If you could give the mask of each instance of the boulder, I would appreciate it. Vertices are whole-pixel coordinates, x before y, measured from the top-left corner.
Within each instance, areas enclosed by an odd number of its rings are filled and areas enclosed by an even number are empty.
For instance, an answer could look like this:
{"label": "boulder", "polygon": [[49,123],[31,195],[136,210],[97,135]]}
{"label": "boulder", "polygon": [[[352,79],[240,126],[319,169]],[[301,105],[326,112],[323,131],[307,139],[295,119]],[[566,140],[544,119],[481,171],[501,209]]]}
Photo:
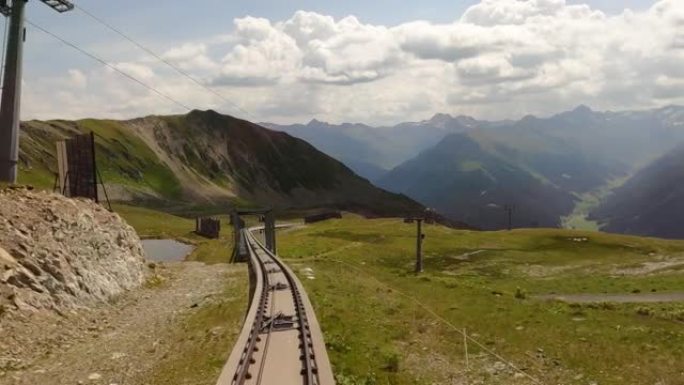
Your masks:
{"label": "boulder", "polygon": [[134,229],[117,215],[89,200],[67,198],[56,194],[18,189],[2,189],[0,193],[0,304],[13,304],[26,310],[50,309],[57,310],[67,307],[85,306],[106,300],[123,292],[140,286],[144,279],[144,254],[140,240]]}

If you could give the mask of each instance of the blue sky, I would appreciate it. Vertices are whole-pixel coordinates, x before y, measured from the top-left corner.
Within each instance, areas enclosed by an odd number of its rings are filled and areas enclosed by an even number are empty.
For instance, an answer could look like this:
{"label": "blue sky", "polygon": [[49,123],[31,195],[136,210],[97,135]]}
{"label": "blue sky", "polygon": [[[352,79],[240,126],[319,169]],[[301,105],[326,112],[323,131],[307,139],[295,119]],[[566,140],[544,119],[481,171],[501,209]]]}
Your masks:
{"label": "blue sky", "polygon": [[[374,1],[347,0],[342,2],[253,0],[249,1],[206,0],[194,2],[174,0],[156,1],[89,1],[83,0],[76,3],[121,29],[157,52],[163,53],[186,44],[200,45],[224,36],[234,35],[235,20],[250,16],[268,19],[272,25],[292,19],[296,11],[303,10],[324,16],[332,16],[336,22],[353,14],[363,26],[388,28],[402,26],[423,19],[436,28],[453,25],[470,7],[481,5],[480,0],[411,2],[394,0]],[[147,65],[155,77],[149,81],[156,86],[163,84],[163,80],[174,81],[179,79],[164,76],[168,71],[147,63],[144,55],[119,37],[88,18],[77,10],[67,14],[57,14],[39,1],[29,2],[27,18],[48,29],[114,63]],[[80,73],[88,79],[88,87],[95,86],[94,74],[101,66],[40,32],[30,29],[25,51],[25,69],[24,76],[30,95],[27,103],[49,103],[51,96],[50,84],[64,92],[64,77]],[[253,96],[251,102],[237,103],[264,119],[296,120],[321,115],[332,120],[345,120],[344,115],[327,113],[325,109],[315,108],[288,116],[281,112],[288,106],[274,106],[275,100],[266,101],[262,95],[278,91],[277,98],[281,98],[284,91],[266,87],[260,81],[259,96]],[[653,0],[566,0],[566,6],[586,4],[593,10],[600,10],[608,17],[619,17],[627,7],[638,13],[644,13],[657,2]],[[301,91],[307,94],[317,92],[317,102],[340,90],[341,84],[350,87],[371,87],[360,83],[373,83],[396,73],[383,69],[379,75],[366,68],[344,69],[346,77],[353,71],[365,71],[370,80],[344,82],[327,80],[327,87],[301,84]],[[65,115],[72,117],[80,115],[113,116],[145,113],[137,108],[118,111],[86,107],[73,110],[65,110]],[[234,59],[234,42],[227,45],[208,43],[207,55],[210,60],[223,64]],[[504,115],[514,115],[529,112],[543,113],[574,103],[580,99],[559,102],[544,108],[529,108],[529,103],[508,108]],[[348,119],[391,120],[391,114],[401,114],[401,108],[389,107],[383,111],[350,117]],[[57,109],[29,108],[25,109],[25,117],[44,117],[61,111]],[[444,93],[442,107],[455,113],[461,111],[456,108],[453,96]],[[245,90],[232,87],[220,90],[230,96],[257,92],[256,88]],[[499,107],[486,108],[469,103],[466,112],[486,114]],[[197,77],[204,79],[213,79],[211,65],[196,69]],[[429,111],[423,106],[407,113],[407,118],[439,111]],[[403,102],[407,109],[421,101],[393,100],[393,106]],[[535,3],[557,3],[563,0],[526,0]],[[274,78],[282,68],[270,68]],[[264,104],[271,104],[271,109],[260,110]],[[629,108],[638,101],[622,103]],[[195,74],[189,63],[184,69]],[[492,95],[490,102],[497,104],[496,95]],[[173,112],[167,107],[160,108],[161,112]],[[454,67],[457,63],[452,59],[449,66]],[[336,66],[328,62],[328,68]],[[272,114],[267,111],[280,111]]]}

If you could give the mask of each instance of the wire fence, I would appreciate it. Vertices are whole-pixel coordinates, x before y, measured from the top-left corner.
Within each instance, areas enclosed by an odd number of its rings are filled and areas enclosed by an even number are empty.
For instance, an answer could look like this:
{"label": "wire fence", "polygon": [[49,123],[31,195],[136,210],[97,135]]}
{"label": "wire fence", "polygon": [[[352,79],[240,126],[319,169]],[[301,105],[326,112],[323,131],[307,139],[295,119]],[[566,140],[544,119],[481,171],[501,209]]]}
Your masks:
{"label": "wire fence", "polygon": [[362,273],[370,278],[385,289],[389,289],[407,299],[445,325],[452,330],[462,335],[464,342],[466,369],[466,373],[469,372],[470,362],[469,364],[467,345],[469,341],[488,354],[494,357],[515,371],[519,373],[531,381],[535,384],[544,385],[542,381],[523,370],[519,366],[487,347],[482,343],[467,333],[466,328],[457,326],[414,297],[407,294],[389,285],[367,272],[367,270],[361,267],[349,262],[336,259],[323,259],[350,267],[356,271]]}

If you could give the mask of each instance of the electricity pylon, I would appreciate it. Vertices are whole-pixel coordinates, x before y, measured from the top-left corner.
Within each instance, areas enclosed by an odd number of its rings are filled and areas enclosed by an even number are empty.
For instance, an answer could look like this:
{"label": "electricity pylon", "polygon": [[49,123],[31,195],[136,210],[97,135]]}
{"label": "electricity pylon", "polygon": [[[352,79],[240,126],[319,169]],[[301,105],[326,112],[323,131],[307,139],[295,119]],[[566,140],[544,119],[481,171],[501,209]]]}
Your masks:
{"label": "electricity pylon", "polygon": [[[0,13],[9,18],[9,30],[5,56],[5,68],[3,80],[2,97],[0,104],[0,182],[16,183],[19,147],[20,108],[23,54],[23,44],[25,40],[24,13],[27,0],[10,0],[0,0]],[[40,0],[44,3],[60,13],[72,10],[75,6],[68,0]]]}

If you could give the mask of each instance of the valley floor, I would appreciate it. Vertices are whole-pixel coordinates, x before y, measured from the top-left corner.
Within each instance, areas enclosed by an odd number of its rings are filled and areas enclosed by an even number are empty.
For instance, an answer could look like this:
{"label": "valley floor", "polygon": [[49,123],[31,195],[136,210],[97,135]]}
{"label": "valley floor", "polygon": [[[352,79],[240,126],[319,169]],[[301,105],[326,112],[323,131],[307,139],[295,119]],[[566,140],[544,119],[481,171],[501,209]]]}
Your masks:
{"label": "valley floor", "polygon": [[604,200],[611,194],[613,190],[617,189],[630,179],[630,175],[625,177],[617,178],[609,181],[604,185],[594,190],[578,195],[578,199],[572,212],[566,216],[561,218],[562,227],[567,229],[588,230],[596,231],[600,229],[601,224],[597,221],[589,219],[591,212],[599,207]]}

